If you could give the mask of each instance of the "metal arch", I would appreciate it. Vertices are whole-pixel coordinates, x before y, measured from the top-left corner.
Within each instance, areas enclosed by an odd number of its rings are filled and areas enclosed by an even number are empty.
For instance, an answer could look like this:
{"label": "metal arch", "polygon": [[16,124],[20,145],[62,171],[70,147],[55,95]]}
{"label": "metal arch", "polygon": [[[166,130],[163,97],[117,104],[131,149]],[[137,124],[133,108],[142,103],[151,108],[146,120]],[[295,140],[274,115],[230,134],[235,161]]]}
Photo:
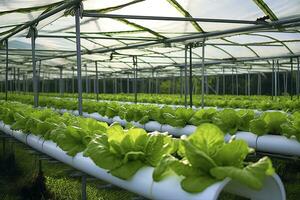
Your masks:
{"label": "metal arch", "polygon": [[[177,64],[177,62],[170,57],[166,55],[163,53],[158,52],[153,50],[147,49],[145,49],[146,51],[151,52],[154,54],[159,54],[166,58],[170,59],[174,64]],[[167,53],[173,52],[171,51]]]}
{"label": "metal arch", "polygon": [[290,53],[294,55],[294,52],[283,42],[282,42],[279,40],[271,36],[261,34],[257,33],[248,33],[245,35],[250,35],[259,36],[263,37],[268,38],[282,44]]}
{"label": "metal arch", "polygon": [[[106,48],[108,47],[99,43],[86,38],[86,40],[87,40],[93,43],[101,46],[105,48]],[[130,65],[122,61],[119,61],[122,63],[126,65],[130,68],[132,68]],[[121,41],[118,42],[123,43]],[[119,60],[118,57],[117,60]]]}
{"label": "metal arch", "polygon": [[[241,45],[243,46],[250,50],[255,56],[256,54],[256,57],[260,58],[260,56],[255,52],[257,51],[255,51],[250,47],[247,45]],[[237,44],[238,43],[228,40],[230,39],[222,38],[223,40],[229,42],[233,44]],[[269,60],[266,61],[268,62],[266,63],[271,64]]]}
{"label": "metal arch", "polygon": [[139,30],[143,30],[161,39],[165,39],[168,38],[155,31],[151,29],[136,23],[130,21],[125,19],[116,19],[116,20],[124,23],[129,26],[131,26]]}
{"label": "metal arch", "polygon": [[[256,54],[256,57],[260,58],[260,57],[252,48],[247,45],[241,45],[243,46],[250,50],[255,56]],[[238,43],[231,41],[230,40],[226,38],[222,38],[223,40],[229,42],[233,44],[238,44]],[[271,64],[269,60],[266,61],[270,64]]]}
{"label": "metal arch", "polygon": [[[76,44],[76,41],[71,40],[73,39],[67,38],[62,38],[66,40],[67,40]],[[85,50],[90,51],[88,48],[81,44],[80,46],[85,49]]]}
{"label": "metal arch", "polygon": [[[255,56],[260,57],[254,50],[247,45],[241,45],[243,46],[250,50]],[[233,44],[240,44],[235,42],[234,42],[226,38],[222,38],[223,40],[229,42]]]}
{"label": "metal arch", "polygon": [[222,51],[226,54],[233,58],[235,58],[233,55],[224,49],[215,45],[210,45],[213,46],[215,48],[216,48]]}

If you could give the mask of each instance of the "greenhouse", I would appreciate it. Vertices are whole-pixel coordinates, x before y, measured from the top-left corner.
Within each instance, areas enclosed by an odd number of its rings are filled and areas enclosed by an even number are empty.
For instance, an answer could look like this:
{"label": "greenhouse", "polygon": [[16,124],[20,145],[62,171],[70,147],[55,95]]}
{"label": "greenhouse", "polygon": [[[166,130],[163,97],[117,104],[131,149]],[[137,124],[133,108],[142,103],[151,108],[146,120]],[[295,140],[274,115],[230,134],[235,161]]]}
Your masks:
{"label": "greenhouse", "polygon": [[251,0],[247,1],[229,0],[222,1],[200,0],[114,0],[107,1],[92,0],[2,0],[0,4],[0,142],[0,200],[79,199],[98,199],[109,200],[124,199],[141,200],[145,199],[174,200],[300,200],[300,16],[300,1]]}

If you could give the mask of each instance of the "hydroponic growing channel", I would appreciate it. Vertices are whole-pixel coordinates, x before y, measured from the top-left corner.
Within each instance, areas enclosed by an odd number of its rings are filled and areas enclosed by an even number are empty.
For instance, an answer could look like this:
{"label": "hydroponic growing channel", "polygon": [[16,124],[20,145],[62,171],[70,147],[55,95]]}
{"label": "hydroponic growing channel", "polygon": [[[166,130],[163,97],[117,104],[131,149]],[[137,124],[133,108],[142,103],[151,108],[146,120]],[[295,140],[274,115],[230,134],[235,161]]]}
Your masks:
{"label": "hydroponic growing channel", "polygon": [[[89,199],[98,187],[87,190],[87,175],[140,195],[139,198],[156,199],[197,199],[201,200],[246,198],[256,200],[295,200],[300,198],[299,160],[300,154],[300,31],[300,0],[280,1],[257,0],[243,1],[229,0],[218,2],[206,0],[115,0],[111,1],[79,0],[23,1],[12,0],[0,2],[0,125],[3,148],[3,161],[15,164],[14,142],[19,142],[39,156],[38,172],[41,183],[36,192],[42,197]],[[46,185],[47,173],[42,167],[43,156],[79,171],[82,176],[80,197],[58,195]],[[0,183],[6,185],[0,192],[7,198],[19,198],[21,194],[9,192],[14,182],[4,183]],[[105,195],[105,199],[115,198]]]}

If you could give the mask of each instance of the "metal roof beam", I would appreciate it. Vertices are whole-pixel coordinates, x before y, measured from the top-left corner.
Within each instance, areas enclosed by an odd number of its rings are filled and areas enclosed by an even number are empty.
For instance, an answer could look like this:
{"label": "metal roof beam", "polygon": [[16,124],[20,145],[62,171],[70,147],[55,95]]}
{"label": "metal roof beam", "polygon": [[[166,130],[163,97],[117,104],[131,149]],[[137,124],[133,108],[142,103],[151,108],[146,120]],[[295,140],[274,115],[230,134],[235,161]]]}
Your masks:
{"label": "metal roof beam", "polygon": [[122,19],[126,19],[145,20],[150,20],[169,21],[191,21],[204,22],[223,23],[229,23],[248,24],[265,24],[266,22],[257,21],[243,20],[222,19],[220,19],[202,18],[188,17],[176,17],[156,16],[152,16],[132,15],[128,15],[110,14],[94,13],[92,12],[84,11],[83,14],[84,17],[92,17],[103,18]]}

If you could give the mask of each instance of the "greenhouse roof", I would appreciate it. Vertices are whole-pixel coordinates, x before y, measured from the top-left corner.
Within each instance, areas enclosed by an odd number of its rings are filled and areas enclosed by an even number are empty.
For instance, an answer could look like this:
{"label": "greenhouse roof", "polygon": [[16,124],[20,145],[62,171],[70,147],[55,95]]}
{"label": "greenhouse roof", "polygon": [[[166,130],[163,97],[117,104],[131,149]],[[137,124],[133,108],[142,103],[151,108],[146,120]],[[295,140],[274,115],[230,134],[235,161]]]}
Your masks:
{"label": "greenhouse roof", "polygon": [[[154,71],[163,71],[165,75],[179,75],[179,67],[184,67],[185,59],[185,49],[187,45],[193,44],[192,53],[192,61],[195,73],[200,73],[203,41],[205,38],[205,58],[206,74],[233,73],[233,72],[244,73],[250,72],[254,73],[270,71],[272,67],[272,60],[280,58],[280,70],[285,71],[290,69],[291,63],[290,57],[300,57],[300,0],[279,1],[265,0],[250,0],[246,1],[232,0],[217,1],[213,0],[113,0],[107,1],[87,0],[82,2],[83,6],[81,24],[80,29],[83,71],[86,67],[88,75],[95,75],[95,62],[97,61],[100,75],[123,74],[131,73],[133,68],[133,56],[137,56],[139,75],[149,76]],[[31,39],[26,37],[29,31],[29,25],[35,25],[38,31],[36,42],[36,58],[41,64],[41,72],[52,77],[58,76],[59,68],[63,67],[65,76],[72,75],[72,70],[76,68],[76,42],[75,19],[72,13],[72,6],[80,0],[29,0],[25,1],[17,0],[5,0],[0,2],[0,42],[8,38],[9,60],[9,66],[19,68],[21,72],[32,72]],[[0,57],[2,72],[5,67],[5,48],[2,44]],[[291,61],[296,65],[297,59]]]}

